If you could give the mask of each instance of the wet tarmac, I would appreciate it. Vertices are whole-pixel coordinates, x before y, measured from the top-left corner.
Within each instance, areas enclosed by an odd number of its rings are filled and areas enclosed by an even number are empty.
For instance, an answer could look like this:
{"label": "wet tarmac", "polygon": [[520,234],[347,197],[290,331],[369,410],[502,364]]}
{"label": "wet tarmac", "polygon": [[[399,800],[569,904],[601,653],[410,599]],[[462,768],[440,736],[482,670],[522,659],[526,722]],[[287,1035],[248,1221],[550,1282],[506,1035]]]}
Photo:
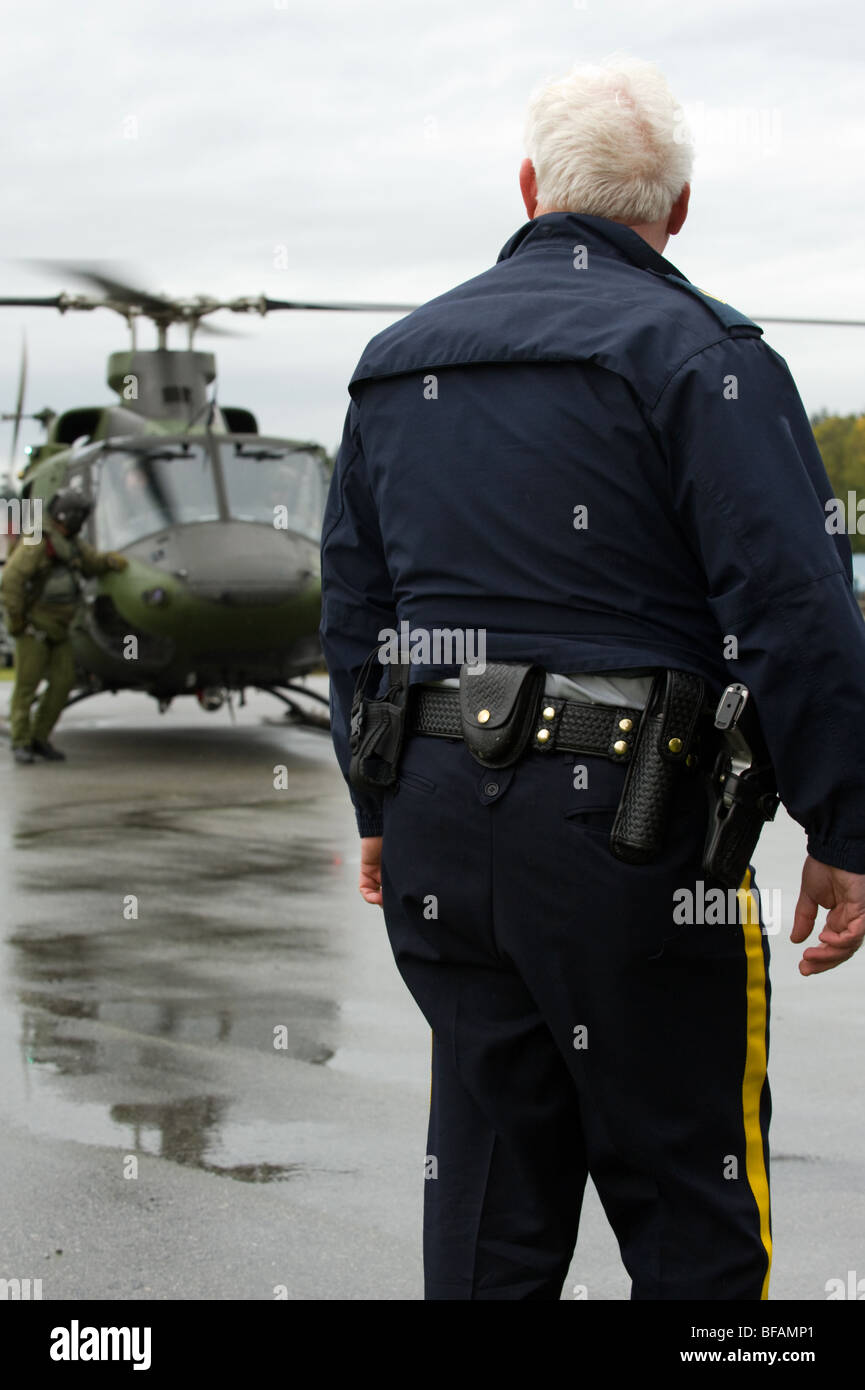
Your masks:
{"label": "wet tarmac", "polygon": [[[285,724],[276,700],[253,695],[232,724],[226,709],[209,715],[188,699],[161,715],[146,697],[106,694],[68,710],[56,737],[68,763],[4,768],[0,829],[4,905],[0,946],[0,1278],[41,1279],[43,1299],[417,1299],[421,1297],[420,1232],[430,1036],[393,966],[379,909],[365,905],[355,890],[359,841],[327,734]],[[775,1258],[772,1298],[824,1299],[827,1280],[865,1274],[865,1171],[862,1078],[865,955],[839,970],[804,981],[788,937],[804,849],[802,830],[783,816],[765,832],[756,866],[765,899],[778,892],[785,921],[773,935],[773,1172]],[[597,1199],[590,1193],[565,1299],[583,1284],[590,1299],[627,1299],[629,1284]],[[0,686],[0,712],[5,712],[10,686]]]}

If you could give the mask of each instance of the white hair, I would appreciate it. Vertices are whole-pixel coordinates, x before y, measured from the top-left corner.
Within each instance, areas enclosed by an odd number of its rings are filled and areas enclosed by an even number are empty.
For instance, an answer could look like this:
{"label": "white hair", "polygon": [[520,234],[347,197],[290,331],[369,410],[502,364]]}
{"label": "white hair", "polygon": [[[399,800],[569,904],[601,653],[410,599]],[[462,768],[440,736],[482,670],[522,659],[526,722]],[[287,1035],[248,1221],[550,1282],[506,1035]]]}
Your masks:
{"label": "white hair", "polygon": [[617,55],[598,65],[575,66],[567,76],[546,81],[532,96],[525,132],[526,151],[535,167],[539,206],[546,211],[563,210],[606,218],[635,226],[665,218],[691,175],[693,151],[682,108],[677,105],[662,74],[653,64]]}

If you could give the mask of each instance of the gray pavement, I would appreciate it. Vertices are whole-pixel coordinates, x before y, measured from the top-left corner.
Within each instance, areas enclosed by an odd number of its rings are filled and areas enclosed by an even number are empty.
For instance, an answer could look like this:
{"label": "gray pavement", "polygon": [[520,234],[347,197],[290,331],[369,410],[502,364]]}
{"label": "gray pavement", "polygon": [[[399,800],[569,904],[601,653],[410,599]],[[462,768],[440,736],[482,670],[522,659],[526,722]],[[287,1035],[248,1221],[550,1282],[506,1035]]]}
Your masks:
{"label": "gray pavement", "polygon": [[[0,829],[4,905],[0,943],[0,1278],[41,1278],[44,1299],[170,1299],[415,1300],[421,1297],[420,1232],[429,1054],[429,1033],[392,964],[380,910],[364,904],[355,889],[359,848],[353,818],[326,734],[284,725],[277,702],[255,694],[232,725],[226,711],[208,715],[186,699],[161,716],[146,697],[106,694],[67,711],[56,738],[67,764],[4,769]],[[772,1045],[775,1257],[772,1298],[823,1300],[827,1279],[865,1276],[865,1158],[862,1151],[865,956],[825,976],[802,980],[788,937],[804,848],[802,831],[782,815],[765,833],[756,863],[763,893],[780,890],[785,922],[772,940],[774,1001]],[[584,1284],[590,1299],[627,1299],[629,1284],[596,1196],[590,1191],[565,1299]],[[286,767],[286,790],[273,786],[280,766]],[[0,686],[0,714],[11,687]]]}

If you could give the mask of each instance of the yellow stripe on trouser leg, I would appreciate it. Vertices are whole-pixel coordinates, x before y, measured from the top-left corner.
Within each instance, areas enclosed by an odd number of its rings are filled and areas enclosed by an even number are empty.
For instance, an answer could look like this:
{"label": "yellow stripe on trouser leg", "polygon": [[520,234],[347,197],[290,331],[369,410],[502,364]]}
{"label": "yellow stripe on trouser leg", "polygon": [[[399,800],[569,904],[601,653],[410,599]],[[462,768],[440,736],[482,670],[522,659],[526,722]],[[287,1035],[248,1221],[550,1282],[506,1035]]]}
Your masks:
{"label": "yellow stripe on trouser leg", "polygon": [[767,1300],[772,1254],[769,1189],[760,1119],[760,1102],[767,1071],[766,1033],[767,1015],[766,979],[761,929],[756,899],[751,889],[751,872],[749,867],[737,893],[741,909],[747,965],[747,1001],[746,1010],[747,1046],[742,1091],[744,1126],[746,1142],[746,1173],[759,1213],[760,1237],[767,1254],[767,1268],[760,1299]]}

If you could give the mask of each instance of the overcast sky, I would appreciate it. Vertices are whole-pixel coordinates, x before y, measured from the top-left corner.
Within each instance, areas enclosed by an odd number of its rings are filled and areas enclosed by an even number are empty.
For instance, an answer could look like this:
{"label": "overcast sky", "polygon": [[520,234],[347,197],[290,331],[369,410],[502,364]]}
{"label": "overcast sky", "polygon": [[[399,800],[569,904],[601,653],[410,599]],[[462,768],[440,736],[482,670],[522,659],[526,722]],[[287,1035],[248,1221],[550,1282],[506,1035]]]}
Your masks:
{"label": "overcast sky", "polygon": [[[4,245],[0,294],[48,294],[85,287],[19,263],[23,257],[118,259],[146,286],[172,293],[422,301],[487,268],[525,217],[516,182],[527,97],[541,79],[619,50],[657,62],[689,116],[698,145],[690,216],[665,253],[696,284],[748,313],[865,318],[865,109],[862,102],[864,17],[857,0],[686,0],[445,0],[413,5],[401,0],[92,0],[22,0],[3,14]],[[384,316],[304,314],[218,319],[247,336],[219,344],[219,399],[254,409],[264,431],[337,444],[347,401],[346,383],[366,340],[389,322]],[[104,358],[127,343],[125,325],[105,311],[82,315],[0,310],[0,407],[13,409],[21,330],[27,329],[30,409],[108,402]],[[766,327],[766,338],[786,357],[808,410],[865,411],[865,329]],[[29,425],[23,439],[39,440],[39,426]]]}

